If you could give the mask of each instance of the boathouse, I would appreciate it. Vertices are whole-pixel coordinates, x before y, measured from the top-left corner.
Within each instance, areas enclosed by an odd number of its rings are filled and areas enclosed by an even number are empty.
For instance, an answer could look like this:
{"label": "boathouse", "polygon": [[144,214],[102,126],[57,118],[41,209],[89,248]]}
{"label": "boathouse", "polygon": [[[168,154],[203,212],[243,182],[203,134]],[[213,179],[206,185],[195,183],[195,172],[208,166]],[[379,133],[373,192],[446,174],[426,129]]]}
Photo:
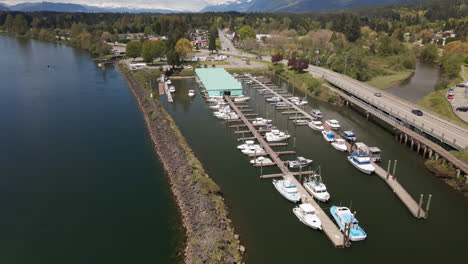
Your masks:
{"label": "boathouse", "polygon": [[242,87],[241,83],[230,74],[223,68],[197,68],[195,71],[198,77],[204,86],[209,95],[209,96],[218,95],[242,95]]}

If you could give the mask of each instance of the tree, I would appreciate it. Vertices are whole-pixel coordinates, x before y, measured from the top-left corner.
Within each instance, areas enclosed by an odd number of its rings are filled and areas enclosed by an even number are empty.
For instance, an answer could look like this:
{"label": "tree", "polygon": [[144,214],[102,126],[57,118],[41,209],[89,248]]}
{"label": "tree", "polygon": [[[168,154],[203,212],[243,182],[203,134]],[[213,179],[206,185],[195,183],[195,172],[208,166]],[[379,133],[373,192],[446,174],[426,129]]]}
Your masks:
{"label": "tree", "polygon": [[17,14],[13,22],[13,27],[14,31],[18,34],[23,35],[27,32],[28,28],[28,24],[26,20],[22,14]]}
{"label": "tree", "polygon": [[388,56],[392,54],[393,52],[391,43],[391,39],[388,35],[384,35],[379,38],[379,44],[377,48],[378,53],[383,56]]}
{"label": "tree", "polygon": [[8,32],[12,31],[13,27],[13,16],[9,13],[6,18],[5,23],[4,21],[4,26],[7,30]]}
{"label": "tree", "polygon": [[276,63],[280,62],[283,58],[282,54],[280,53],[275,54],[277,55],[273,55],[271,59],[272,63]]}
{"label": "tree", "polygon": [[212,52],[214,51],[212,50],[216,50],[216,39],[215,34],[211,34],[210,32],[209,41],[209,45],[208,50]]}
{"label": "tree", "polygon": [[127,44],[126,48],[126,52],[127,56],[132,58],[135,59],[135,58],[140,56],[141,54],[141,43],[138,41],[131,41]]}
{"label": "tree", "polygon": [[426,44],[422,51],[421,52],[421,57],[426,60],[435,61],[438,57],[438,49],[436,45],[434,44]]}
{"label": "tree", "polygon": [[144,61],[152,63],[154,58],[155,58],[155,42],[150,40],[146,40],[142,45],[141,56],[142,56]]}
{"label": "tree", "polygon": [[464,59],[464,62],[467,66],[468,64],[468,57],[467,55]]}
{"label": "tree", "polygon": [[243,40],[247,38],[256,38],[256,33],[254,29],[247,25],[244,25],[239,31],[239,35],[241,40]]}
{"label": "tree", "polygon": [[152,28],[150,26],[146,26],[144,29],[144,32],[145,36],[148,36],[153,34]]}
{"label": "tree", "polygon": [[297,58],[293,56],[288,61],[288,66],[293,69],[300,72],[308,68],[308,61],[303,59],[297,59]]}
{"label": "tree", "polygon": [[179,56],[177,52],[176,51],[171,49],[171,50],[168,51],[167,56],[167,62],[170,66],[171,64],[174,68],[174,66],[179,64],[180,62]]}
{"label": "tree", "polygon": [[175,50],[178,54],[179,60],[180,58],[183,62],[185,60],[189,52],[192,51],[193,47],[189,40],[185,38],[182,38],[178,40],[175,46]]}

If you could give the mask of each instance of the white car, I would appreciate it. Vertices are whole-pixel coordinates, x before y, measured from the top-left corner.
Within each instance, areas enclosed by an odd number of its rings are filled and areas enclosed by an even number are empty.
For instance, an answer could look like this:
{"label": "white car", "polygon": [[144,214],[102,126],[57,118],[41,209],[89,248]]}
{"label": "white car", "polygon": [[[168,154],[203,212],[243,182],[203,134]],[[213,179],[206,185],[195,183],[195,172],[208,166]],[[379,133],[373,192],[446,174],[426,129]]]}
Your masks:
{"label": "white car", "polygon": [[187,65],[186,68],[188,69],[192,69],[192,65]]}

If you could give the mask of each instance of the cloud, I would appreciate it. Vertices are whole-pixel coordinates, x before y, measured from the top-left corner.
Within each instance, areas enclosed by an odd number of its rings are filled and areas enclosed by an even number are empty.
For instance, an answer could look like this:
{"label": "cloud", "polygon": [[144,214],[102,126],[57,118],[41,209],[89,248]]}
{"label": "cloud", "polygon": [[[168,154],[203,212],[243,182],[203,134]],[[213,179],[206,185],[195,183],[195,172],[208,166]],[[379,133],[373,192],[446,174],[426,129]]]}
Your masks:
{"label": "cloud", "polygon": [[223,3],[230,0],[160,0],[135,0],[131,1],[125,0],[60,0],[0,0],[0,1],[9,5],[13,5],[26,2],[33,3],[45,2],[66,3],[81,4],[93,6],[106,7],[116,7],[139,8],[163,9],[167,9],[183,11],[198,11],[208,5],[218,4]]}

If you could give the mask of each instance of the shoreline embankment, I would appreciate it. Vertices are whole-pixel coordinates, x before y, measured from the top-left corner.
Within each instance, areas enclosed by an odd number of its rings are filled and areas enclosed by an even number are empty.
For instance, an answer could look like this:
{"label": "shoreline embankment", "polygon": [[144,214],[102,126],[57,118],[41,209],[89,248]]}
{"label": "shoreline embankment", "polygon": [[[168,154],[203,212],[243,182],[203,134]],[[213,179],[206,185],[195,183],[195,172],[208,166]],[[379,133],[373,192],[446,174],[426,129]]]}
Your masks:
{"label": "shoreline embankment", "polygon": [[233,230],[226,206],[219,187],[205,172],[201,164],[194,155],[181,132],[160,101],[151,99],[150,93],[133,75],[124,65],[117,63],[117,67],[134,95],[143,114],[156,153],[163,165],[169,179],[170,185],[182,217],[182,221],[186,234],[184,253],[184,263],[241,263],[242,259],[240,249],[244,250]]}

